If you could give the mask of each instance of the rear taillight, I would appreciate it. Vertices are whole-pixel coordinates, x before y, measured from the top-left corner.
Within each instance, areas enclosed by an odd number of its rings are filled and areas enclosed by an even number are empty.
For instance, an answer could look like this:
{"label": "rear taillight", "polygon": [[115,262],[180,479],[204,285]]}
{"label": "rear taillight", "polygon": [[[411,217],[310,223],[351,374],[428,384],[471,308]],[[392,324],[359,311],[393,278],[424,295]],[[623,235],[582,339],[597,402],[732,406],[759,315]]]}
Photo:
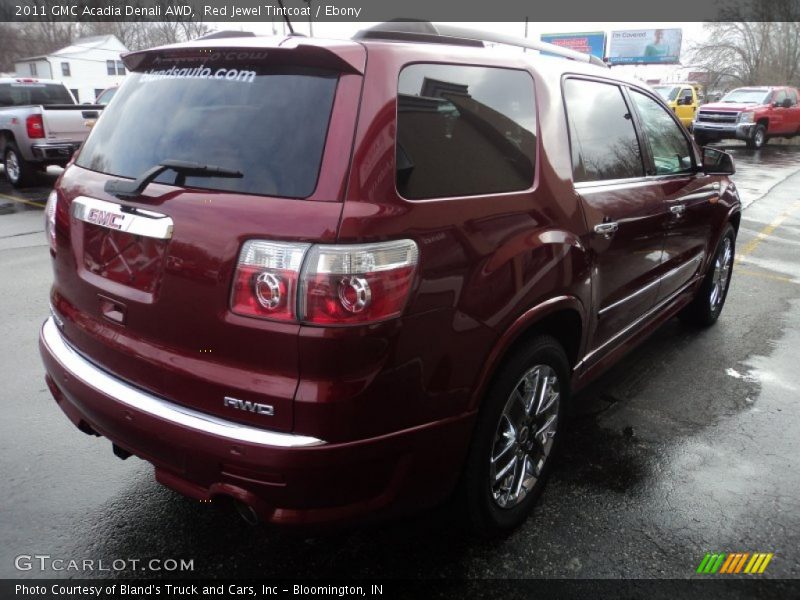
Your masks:
{"label": "rear taillight", "polygon": [[355,245],[321,245],[295,244],[252,240],[245,243],[240,256],[232,292],[232,309],[235,313],[269,319],[295,321],[327,326],[373,323],[400,316],[408,300],[418,260],[418,246],[411,240]]}
{"label": "rear taillight", "polygon": [[329,325],[375,322],[399,316],[404,308],[408,298],[418,259],[417,245],[408,239],[393,242],[359,245],[320,245],[312,247],[305,262],[301,279],[300,308],[301,320],[314,324]]}
{"label": "rear taillight", "polygon": [[43,121],[41,114],[31,114],[26,119],[27,136],[32,139],[40,138],[44,138],[45,136]]}
{"label": "rear taillight", "polygon": [[255,240],[245,242],[240,255],[233,287],[231,305],[232,311],[239,314],[283,321],[296,321],[296,304],[300,270],[304,256],[310,244],[279,243]]}
{"label": "rear taillight", "polygon": [[56,190],[52,190],[48,197],[45,208],[45,233],[52,253],[56,252],[55,225],[58,198]]}

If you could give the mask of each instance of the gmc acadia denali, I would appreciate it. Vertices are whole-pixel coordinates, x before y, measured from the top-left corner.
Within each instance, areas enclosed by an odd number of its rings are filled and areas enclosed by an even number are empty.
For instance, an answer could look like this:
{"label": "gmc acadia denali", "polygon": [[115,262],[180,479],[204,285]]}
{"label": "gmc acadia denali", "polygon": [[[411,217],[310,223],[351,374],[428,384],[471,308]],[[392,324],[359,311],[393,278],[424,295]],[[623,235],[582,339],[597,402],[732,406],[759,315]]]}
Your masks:
{"label": "gmc acadia denali", "polygon": [[[51,295],[52,313],[41,330],[40,345],[50,389],[62,410],[81,431],[109,438],[118,457],[138,456],[154,464],[157,481],[195,499],[232,499],[247,521],[311,525],[409,512],[453,498],[476,531],[492,535],[520,525],[540,494],[563,432],[567,406],[576,392],[673,315],[704,327],[717,321],[729,287],[740,208],[730,156],[714,149],[699,151],[663,100],[638,82],[619,79],[587,56],[522,40],[426,23],[388,23],[360,33],[351,41],[246,37],[205,40],[130,53],[124,59],[130,75],[51,194],[45,217],[55,277]],[[483,39],[558,53],[556,57],[484,47]]]}

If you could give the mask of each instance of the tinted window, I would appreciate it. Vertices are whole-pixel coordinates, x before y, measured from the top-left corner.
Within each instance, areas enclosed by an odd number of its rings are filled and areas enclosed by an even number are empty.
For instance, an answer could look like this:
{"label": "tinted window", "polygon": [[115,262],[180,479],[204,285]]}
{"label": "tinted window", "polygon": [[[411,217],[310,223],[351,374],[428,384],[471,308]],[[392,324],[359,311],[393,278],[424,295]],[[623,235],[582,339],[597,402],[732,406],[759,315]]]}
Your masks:
{"label": "tinted window", "polygon": [[580,182],[639,177],[645,175],[639,146],[636,136],[631,115],[620,89],[617,85],[574,79],[568,79],[563,86],[569,124],[574,180]]}
{"label": "tinted window", "polygon": [[55,104],[75,104],[66,87],[59,84],[31,83],[15,83],[0,84],[0,106],[50,105]]}
{"label": "tinted window", "polygon": [[680,88],[672,86],[654,86],[653,89],[663,98],[667,101],[671,101],[675,99],[678,93]]}
{"label": "tinted window", "polygon": [[409,199],[473,195],[526,190],[532,185],[536,147],[536,127],[533,82],[528,73],[508,69],[450,65],[418,64],[405,67],[399,77],[397,142],[396,149],[396,180],[399,193]]}
{"label": "tinted window", "polygon": [[656,173],[658,175],[687,172],[692,170],[691,147],[681,128],[664,108],[651,98],[631,89],[631,96],[640,116],[653,159]]}
{"label": "tinted window", "polygon": [[779,105],[783,103],[787,96],[785,90],[777,90],[773,95],[772,102],[777,104]]}
{"label": "tinted window", "polygon": [[789,98],[793,106],[797,104],[798,100],[797,90],[789,89],[787,92]]}
{"label": "tinted window", "polygon": [[[133,73],[118,90],[85,144],[77,161],[80,166],[108,174],[135,178],[166,159],[190,161],[232,169],[244,173],[242,178],[186,177],[185,186],[284,197],[308,197],[315,188],[337,81],[336,75],[326,71],[237,65],[236,69],[217,69],[183,63],[176,70],[171,63],[161,63],[157,73]],[[168,170],[155,181],[168,184],[179,183],[180,177]]]}

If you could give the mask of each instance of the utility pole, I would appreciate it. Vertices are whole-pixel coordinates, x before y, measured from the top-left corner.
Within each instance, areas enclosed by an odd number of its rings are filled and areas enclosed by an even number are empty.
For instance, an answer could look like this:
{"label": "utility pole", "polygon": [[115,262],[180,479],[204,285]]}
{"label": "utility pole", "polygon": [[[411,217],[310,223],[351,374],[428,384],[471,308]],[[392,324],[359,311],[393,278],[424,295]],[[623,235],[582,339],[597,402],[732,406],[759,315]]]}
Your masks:
{"label": "utility pole", "polygon": [[[525,17],[524,30],[524,36],[526,40],[528,37],[529,20],[527,16]],[[523,48],[523,53],[527,52],[527,48]]]}

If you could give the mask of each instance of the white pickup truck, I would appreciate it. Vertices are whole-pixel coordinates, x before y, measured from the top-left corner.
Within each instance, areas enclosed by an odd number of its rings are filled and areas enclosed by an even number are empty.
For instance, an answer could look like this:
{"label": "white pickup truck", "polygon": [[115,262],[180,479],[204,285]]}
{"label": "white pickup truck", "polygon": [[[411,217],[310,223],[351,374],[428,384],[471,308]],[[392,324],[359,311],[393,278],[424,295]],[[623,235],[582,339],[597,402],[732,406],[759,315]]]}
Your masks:
{"label": "white pickup truck", "polygon": [[37,170],[43,170],[50,164],[64,166],[84,141],[103,108],[99,105],[77,105],[69,90],[60,82],[40,79],[22,78],[0,78],[0,149],[6,176],[13,186],[20,187],[28,185]]}

